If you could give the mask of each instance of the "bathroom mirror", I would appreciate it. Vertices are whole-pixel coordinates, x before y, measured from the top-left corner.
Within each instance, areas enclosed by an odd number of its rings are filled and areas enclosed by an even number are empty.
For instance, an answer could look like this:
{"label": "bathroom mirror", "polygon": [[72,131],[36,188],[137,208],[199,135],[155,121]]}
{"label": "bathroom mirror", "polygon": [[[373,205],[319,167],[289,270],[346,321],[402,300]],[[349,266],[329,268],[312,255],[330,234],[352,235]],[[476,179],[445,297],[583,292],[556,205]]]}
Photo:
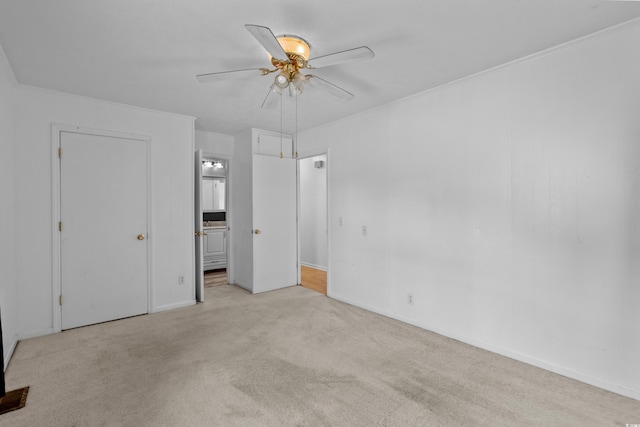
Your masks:
{"label": "bathroom mirror", "polygon": [[226,184],[226,179],[217,177],[203,177],[202,188],[202,202],[203,212],[222,212],[226,210],[225,202]]}

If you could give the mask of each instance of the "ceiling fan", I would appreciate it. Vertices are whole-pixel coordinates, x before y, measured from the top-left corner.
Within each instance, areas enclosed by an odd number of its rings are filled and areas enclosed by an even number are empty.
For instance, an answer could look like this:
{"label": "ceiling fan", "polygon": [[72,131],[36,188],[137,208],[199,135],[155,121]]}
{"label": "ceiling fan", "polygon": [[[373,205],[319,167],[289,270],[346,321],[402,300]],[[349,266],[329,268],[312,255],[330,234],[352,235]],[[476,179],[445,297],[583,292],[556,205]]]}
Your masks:
{"label": "ceiling fan", "polygon": [[310,51],[309,43],[301,37],[293,35],[284,35],[276,37],[268,27],[248,24],[244,26],[269,53],[273,69],[263,68],[256,68],[218,72],[196,75],[197,80],[203,83],[219,81],[232,78],[254,75],[259,72],[262,76],[278,72],[261,108],[274,108],[278,103],[279,96],[288,88],[290,96],[296,96],[302,93],[303,89],[308,83],[326,91],[341,100],[347,101],[353,98],[353,94],[313,74],[301,74],[302,69],[315,69],[362,59],[369,59],[374,57],[373,51],[365,46],[355,48],[309,59]]}

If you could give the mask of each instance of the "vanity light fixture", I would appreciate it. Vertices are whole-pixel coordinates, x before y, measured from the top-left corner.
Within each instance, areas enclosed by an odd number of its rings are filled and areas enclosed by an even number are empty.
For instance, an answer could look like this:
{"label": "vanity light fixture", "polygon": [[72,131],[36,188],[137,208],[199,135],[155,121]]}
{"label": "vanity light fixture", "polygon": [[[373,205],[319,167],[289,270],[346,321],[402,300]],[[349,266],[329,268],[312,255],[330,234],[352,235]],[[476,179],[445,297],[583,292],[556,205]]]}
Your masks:
{"label": "vanity light fixture", "polygon": [[203,160],[202,163],[203,167],[207,168],[222,169],[224,168],[224,164],[220,161],[214,160]]}

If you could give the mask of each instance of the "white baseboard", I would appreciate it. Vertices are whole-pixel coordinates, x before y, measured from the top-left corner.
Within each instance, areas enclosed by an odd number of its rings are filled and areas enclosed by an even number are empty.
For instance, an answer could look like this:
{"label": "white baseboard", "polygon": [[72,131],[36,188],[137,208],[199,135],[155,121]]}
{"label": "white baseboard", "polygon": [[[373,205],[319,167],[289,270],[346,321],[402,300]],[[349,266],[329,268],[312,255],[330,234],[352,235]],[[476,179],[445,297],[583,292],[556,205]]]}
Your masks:
{"label": "white baseboard", "polygon": [[187,301],[171,304],[154,307],[151,309],[150,314],[174,309],[186,307],[197,304],[195,300],[190,300],[188,301]]}
{"label": "white baseboard", "polygon": [[40,330],[39,330],[22,333],[18,335],[18,340],[23,340],[47,335],[52,334],[55,332],[53,328],[48,328]]}
{"label": "white baseboard", "polygon": [[18,336],[16,333],[13,338],[8,350],[4,356],[4,362],[3,371],[6,371],[8,365],[11,358],[12,357],[18,342]]}
{"label": "white baseboard", "polygon": [[364,304],[359,303],[332,293],[329,297],[348,304],[424,329],[506,357],[579,381],[611,392],[635,399],[640,401],[640,389],[629,387],[598,378],[554,364],[550,362],[538,359],[501,347],[478,341],[474,339],[423,323],[414,321],[392,312]]}
{"label": "white baseboard", "polygon": [[301,266],[305,266],[311,268],[323,271],[327,271],[327,267],[325,266],[319,266],[314,264],[303,262],[301,260],[300,264]]}
{"label": "white baseboard", "polygon": [[240,287],[248,291],[249,292],[253,293],[252,287],[251,287],[240,282],[237,282],[232,284]]}

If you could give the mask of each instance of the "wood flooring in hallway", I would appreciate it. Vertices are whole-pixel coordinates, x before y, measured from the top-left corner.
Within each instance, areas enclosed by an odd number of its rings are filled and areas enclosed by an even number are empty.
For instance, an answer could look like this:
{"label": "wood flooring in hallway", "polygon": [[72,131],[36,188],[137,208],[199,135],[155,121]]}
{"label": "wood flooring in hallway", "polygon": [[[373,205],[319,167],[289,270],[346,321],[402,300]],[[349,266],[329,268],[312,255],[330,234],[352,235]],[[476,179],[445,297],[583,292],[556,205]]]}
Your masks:
{"label": "wood flooring in hallway", "polygon": [[315,291],[327,295],[327,272],[325,271],[305,266],[301,266],[301,286]]}
{"label": "wood flooring in hallway", "polygon": [[216,270],[204,271],[204,287],[210,287],[219,286],[228,284],[227,274],[226,269],[220,269]]}

